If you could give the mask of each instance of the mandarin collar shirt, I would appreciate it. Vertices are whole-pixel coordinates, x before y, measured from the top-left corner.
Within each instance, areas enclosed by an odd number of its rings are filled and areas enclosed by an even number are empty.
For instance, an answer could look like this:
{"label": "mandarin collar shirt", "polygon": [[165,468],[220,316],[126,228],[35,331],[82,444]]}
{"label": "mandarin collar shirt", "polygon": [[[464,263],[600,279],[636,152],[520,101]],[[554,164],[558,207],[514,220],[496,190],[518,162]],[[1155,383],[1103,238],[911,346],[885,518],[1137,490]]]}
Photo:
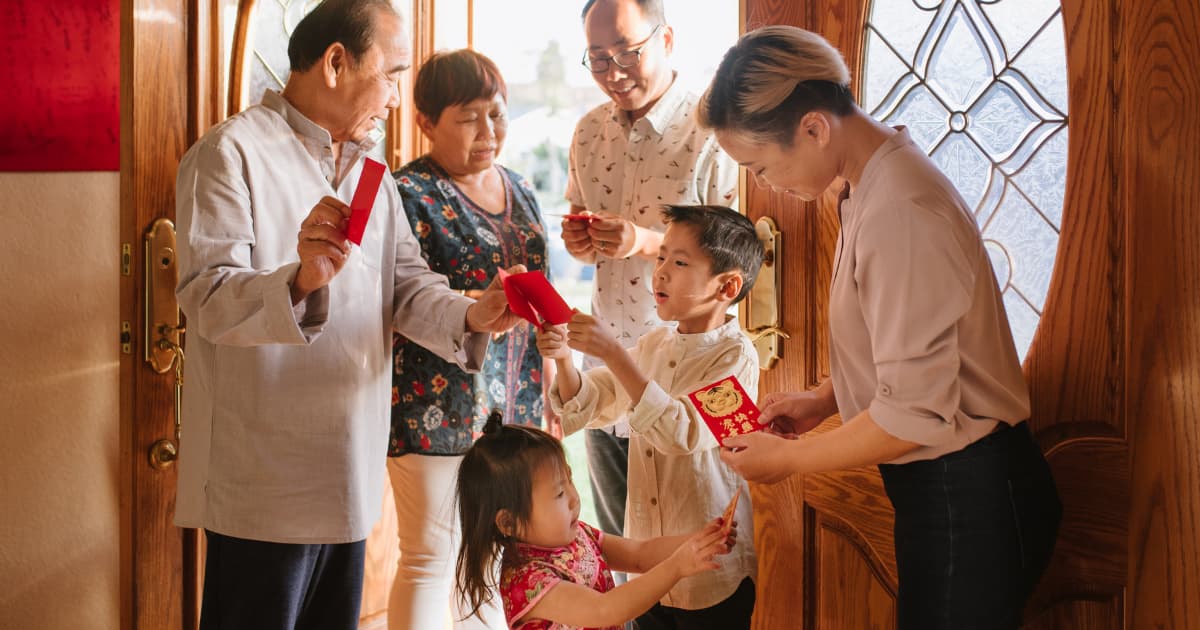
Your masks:
{"label": "mandarin collar shirt", "polygon": [[[698,127],[694,112],[698,99],[676,80],[643,117],[631,122],[628,113],[609,101],[593,109],[578,122],[569,152],[567,201],[590,211],[615,214],[639,226],[662,233],[665,229],[660,212],[665,204],[711,204],[736,206],[738,167],[720,148],[713,134]],[[665,324],[657,317],[652,287],[653,261],[636,256],[624,259],[597,256],[591,312],[626,349],[647,331]],[[600,364],[586,356],[584,367],[594,367]],[[617,435],[626,435],[627,429],[622,425],[617,428]]]}
{"label": "mandarin collar shirt", "polygon": [[472,301],[449,290],[444,277],[429,270],[404,216],[397,189],[388,179],[380,187],[361,243],[332,282],[293,307],[289,287],[298,269],[297,232],[313,206],[326,194],[349,203],[360,178],[364,156],[371,143],[342,143],[341,168],[335,162],[330,134],[270,90],[261,103],[215,126],[183,156],[177,178],[179,305],[187,318],[185,382],[183,393],[176,523],[240,538],[283,543],[343,543],[365,539],[380,514],[383,500],[391,391],[391,344],[393,329],[467,369],[477,369],[486,349],[489,335],[465,333],[465,312]]}
{"label": "mandarin collar shirt", "polygon": [[831,373],[838,409],[845,422],[865,410],[887,433],[922,446],[890,464],[930,459],[959,450],[991,432],[999,421],[1014,424],[1029,418],[1029,398],[997,281],[974,217],[953,185],[901,128],[879,147],[865,166],[860,181],[840,207],[842,226],[837,245],[829,304]]}
{"label": "mandarin collar shirt", "polygon": [[718,442],[687,395],[728,376],[735,376],[752,400],[756,399],[759,376],[758,354],[733,317],[713,331],[683,335],[673,327],[659,327],[644,335],[630,351],[638,367],[649,381],[640,400],[632,401],[607,367],[594,368],[582,373],[582,387],[573,399],[563,402],[555,385],[550,391],[551,406],[562,415],[564,435],[586,428],[600,428],[627,421],[630,429],[625,537],[637,540],[693,533],[721,514],[740,487],[741,494],[734,519],[739,523],[737,543],[729,554],[715,557],[721,567],[680,580],[661,601],[664,605],[692,610],[713,606],[732,595],[744,577],[756,577],[757,563],[754,542],[752,507],[747,483],[720,460]]}

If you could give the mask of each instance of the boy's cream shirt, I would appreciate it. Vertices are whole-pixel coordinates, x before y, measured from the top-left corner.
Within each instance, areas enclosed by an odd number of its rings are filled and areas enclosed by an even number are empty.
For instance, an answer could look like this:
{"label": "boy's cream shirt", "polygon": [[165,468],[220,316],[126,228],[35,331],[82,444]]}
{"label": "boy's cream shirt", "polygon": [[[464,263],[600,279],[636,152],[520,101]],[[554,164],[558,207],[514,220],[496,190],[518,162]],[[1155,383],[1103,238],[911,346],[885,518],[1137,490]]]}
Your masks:
{"label": "boy's cream shirt", "polygon": [[748,395],[756,399],[759,374],[757,354],[735,318],[730,318],[724,325],[705,333],[681,334],[673,327],[659,327],[645,334],[630,351],[638,367],[650,380],[641,399],[634,405],[608,368],[600,367],[583,372],[581,390],[564,405],[555,386],[550,393],[551,404],[562,416],[564,433],[570,434],[584,428],[599,428],[627,420],[631,427],[625,536],[636,540],[693,533],[721,514],[740,486],[743,493],[735,514],[739,527],[737,543],[728,555],[718,556],[719,569],[682,579],[661,601],[666,606],[692,610],[711,607],[732,595],[744,577],[756,577],[757,561],[754,549],[752,510],[747,483],[720,460],[718,443],[686,394],[731,375],[739,379]]}

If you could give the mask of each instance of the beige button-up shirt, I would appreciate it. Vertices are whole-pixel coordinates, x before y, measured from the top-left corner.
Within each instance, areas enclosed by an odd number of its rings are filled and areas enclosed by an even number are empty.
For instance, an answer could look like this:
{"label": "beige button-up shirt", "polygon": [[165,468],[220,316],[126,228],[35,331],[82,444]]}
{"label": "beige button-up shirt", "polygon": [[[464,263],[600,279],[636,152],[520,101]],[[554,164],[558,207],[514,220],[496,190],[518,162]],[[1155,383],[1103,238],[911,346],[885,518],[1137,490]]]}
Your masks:
{"label": "beige button-up shirt", "polygon": [[486,349],[488,335],[464,334],[464,318],[471,301],[449,290],[443,276],[429,271],[402,212],[398,191],[388,178],[380,187],[362,242],[333,281],[293,309],[289,286],[299,266],[296,244],[301,223],[321,197],[329,194],[349,203],[359,179],[367,146],[343,144],[342,179],[337,182],[330,135],[273,92],[266,92],[262,103],[225,121],[201,138],[183,157],[177,177],[179,304],[188,319],[176,523],[242,538],[287,543],[340,543],[365,539],[381,512],[389,427],[392,328],[467,368],[477,367]]}
{"label": "beige button-up shirt", "polygon": [[641,539],[692,533],[721,514],[739,487],[742,491],[735,518],[739,524],[737,543],[729,555],[718,556],[719,569],[684,578],[662,600],[663,605],[693,610],[712,606],[731,596],[744,577],[756,577],[757,564],[753,536],[753,519],[748,484],[719,459],[719,444],[686,395],[730,375],[735,376],[752,399],[756,399],[759,374],[757,353],[733,317],[725,325],[705,333],[681,334],[673,327],[658,327],[640,338],[631,353],[638,367],[650,380],[640,400],[632,402],[608,368],[600,367],[583,372],[580,392],[564,405],[555,386],[550,393],[551,404],[562,416],[564,433],[571,434],[585,427],[600,428],[627,420],[630,426],[628,493],[625,528],[626,538]]}
{"label": "beige button-up shirt", "polygon": [[[567,201],[590,211],[613,213],[639,226],[661,232],[665,229],[660,213],[663,204],[715,204],[731,206],[737,202],[738,166],[721,150],[712,133],[697,127],[694,110],[698,99],[676,80],[646,115],[631,123],[628,114],[610,101],[593,109],[578,122],[569,152]],[[597,260],[592,312],[627,349],[647,331],[663,324],[657,317],[651,284],[654,262],[638,257],[616,260],[601,256]],[[584,366],[592,367],[598,364],[588,359]]]}
{"label": "beige button-up shirt", "polygon": [[998,286],[975,219],[952,184],[911,140],[906,130],[900,129],[875,152],[863,169],[861,180],[841,206],[842,229],[838,240],[830,298],[831,356],[832,377],[839,412],[847,422],[865,409],[887,433],[923,446],[891,463],[930,459],[959,450],[991,432],[998,421],[1014,424],[1029,417],[1029,398]]}

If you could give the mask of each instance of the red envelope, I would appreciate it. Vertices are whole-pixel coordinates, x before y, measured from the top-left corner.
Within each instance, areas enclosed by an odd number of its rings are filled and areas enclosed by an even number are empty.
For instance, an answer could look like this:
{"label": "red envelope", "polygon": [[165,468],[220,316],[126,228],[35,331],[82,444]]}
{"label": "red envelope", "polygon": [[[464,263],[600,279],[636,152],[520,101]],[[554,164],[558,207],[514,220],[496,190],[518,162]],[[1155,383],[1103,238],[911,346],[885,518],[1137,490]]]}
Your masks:
{"label": "red envelope", "polygon": [[510,274],[501,269],[499,273],[511,310],[535,326],[541,326],[541,319],[556,325],[567,323],[573,314],[572,310],[540,271],[532,271],[515,274]]}
{"label": "red envelope", "polygon": [[722,446],[727,437],[760,431],[765,428],[757,422],[761,413],[753,400],[748,396],[736,377],[730,376],[692,392],[688,396],[690,401],[704,419],[708,427]]}
{"label": "red envelope", "polygon": [[347,239],[357,245],[361,245],[361,241],[378,192],[381,181],[386,170],[384,165],[369,158],[365,158],[362,172],[350,205],[351,213],[346,233]]}
{"label": "red envelope", "polygon": [[726,538],[732,529],[735,517],[737,505],[740,497],[741,487],[739,486],[734,495],[725,509],[722,515],[722,523],[721,530]]}
{"label": "red envelope", "polygon": [[561,216],[563,219],[575,221],[588,221],[589,223],[593,221],[599,220],[600,217],[595,215],[585,214],[566,214]]}

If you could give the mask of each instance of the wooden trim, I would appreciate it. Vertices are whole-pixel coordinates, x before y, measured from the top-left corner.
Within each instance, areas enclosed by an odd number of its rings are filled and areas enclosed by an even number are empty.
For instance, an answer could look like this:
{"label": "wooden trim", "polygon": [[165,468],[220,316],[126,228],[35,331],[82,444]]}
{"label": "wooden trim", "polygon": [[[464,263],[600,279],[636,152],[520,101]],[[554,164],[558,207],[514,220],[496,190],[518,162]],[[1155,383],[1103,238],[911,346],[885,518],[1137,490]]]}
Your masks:
{"label": "wooden trim", "polygon": [[249,75],[247,67],[250,56],[247,48],[252,45],[252,16],[256,0],[239,0],[236,19],[232,41],[229,71],[227,115],[232,115],[239,112],[246,106]]}
{"label": "wooden trim", "polygon": [[[120,276],[121,318],[133,326],[133,353],[121,355],[120,375],[121,539],[121,628],[138,630],[184,627],[180,592],[188,586],[181,583],[182,534],[172,523],[176,479],[173,467],[162,472],[151,467],[147,455],[153,442],[174,437],[174,377],[155,373],[142,361],[142,273]],[[174,187],[177,164],[188,144],[188,128],[194,114],[188,107],[189,70],[189,0],[123,0],[121,4],[121,108],[120,239],[132,246],[133,270],[143,269],[142,231],[156,218],[174,218]]]}

